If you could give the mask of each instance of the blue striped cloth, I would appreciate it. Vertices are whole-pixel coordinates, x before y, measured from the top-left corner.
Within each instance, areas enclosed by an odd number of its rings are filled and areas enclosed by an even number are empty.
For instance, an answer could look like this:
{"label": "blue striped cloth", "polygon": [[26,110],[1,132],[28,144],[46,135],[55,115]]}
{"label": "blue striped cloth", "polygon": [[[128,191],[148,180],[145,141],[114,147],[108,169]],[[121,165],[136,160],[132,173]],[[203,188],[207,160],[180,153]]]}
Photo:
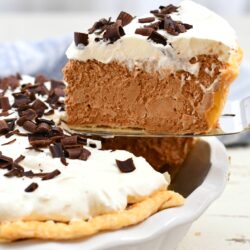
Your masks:
{"label": "blue striped cloth", "polygon": [[43,74],[47,75],[48,77],[60,79],[63,77],[61,71],[63,66],[66,62],[65,52],[67,48],[72,41],[72,35],[65,35],[65,36],[53,38],[49,38],[45,40],[28,42],[24,41],[19,41],[11,43],[0,43],[0,77],[6,76],[17,73],[30,75]]}

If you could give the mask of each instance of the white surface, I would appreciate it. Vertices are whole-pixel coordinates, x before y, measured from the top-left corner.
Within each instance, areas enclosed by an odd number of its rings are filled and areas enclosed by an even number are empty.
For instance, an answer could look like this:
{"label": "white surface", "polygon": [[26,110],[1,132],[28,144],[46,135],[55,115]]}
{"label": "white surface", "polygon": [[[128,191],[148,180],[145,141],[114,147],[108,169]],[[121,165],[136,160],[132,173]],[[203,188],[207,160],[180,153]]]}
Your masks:
{"label": "white surface", "polygon": [[194,223],[189,232],[176,250],[250,250],[250,200],[249,196],[250,192],[250,162],[249,158],[250,154],[250,148],[239,148],[237,149],[229,149],[228,153],[231,158],[230,175],[229,181],[223,194],[199,219],[198,221]]}
{"label": "white surface", "polygon": [[[229,149],[232,160],[230,180],[225,191],[219,200],[195,223],[185,238],[176,250],[250,250],[250,167],[250,148]],[[7,41],[13,41],[19,39],[25,39],[25,40],[46,38],[48,36],[56,36],[83,29],[85,27],[89,27],[99,16],[108,17],[108,14],[79,13],[49,14],[42,14],[36,13],[34,14],[0,14],[0,21],[1,25],[0,32],[0,42]],[[250,35],[249,31],[250,23],[250,17],[237,17],[228,18],[229,21],[237,31],[240,43],[244,51],[246,61],[250,64]],[[12,245],[8,249],[14,249]],[[136,249],[131,247],[132,250]]]}
{"label": "white surface", "polygon": [[139,225],[120,230],[113,232],[102,233],[84,240],[85,241],[59,243],[53,242],[40,242],[36,241],[32,242],[17,242],[10,246],[0,245],[0,249],[4,250],[12,247],[19,250],[26,249],[38,250],[42,249],[51,250],[63,249],[81,250],[79,249],[90,250],[99,250],[103,249],[116,250],[130,250],[132,244],[136,250],[173,250],[189,228],[192,222],[200,216],[204,211],[224,190],[228,174],[228,158],[224,146],[215,138],[210,137],[205,139],[210,144],[211,152],[211,167],[209,172],[203,183],[186,199],[185,205],[178,208],[175,208],[164,210],[154,215]]}

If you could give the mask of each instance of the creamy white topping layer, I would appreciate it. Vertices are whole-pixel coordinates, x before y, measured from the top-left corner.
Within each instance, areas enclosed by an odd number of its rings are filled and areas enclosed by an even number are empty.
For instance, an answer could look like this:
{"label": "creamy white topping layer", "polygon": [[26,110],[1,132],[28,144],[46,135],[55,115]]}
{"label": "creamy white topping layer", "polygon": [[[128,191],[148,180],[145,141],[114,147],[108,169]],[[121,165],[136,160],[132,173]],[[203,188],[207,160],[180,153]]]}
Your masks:
{"label": "creamy white topping layer", "polygon": [[[75,160],[67,159],[68,166],[63,165],[59,158],[52,158],[51,154],[48,148],[43,148],[43,152],[38,152],[26,149],[30,145],[27,137],[14,135],[9,138],[5,138],[5,136],[0,136],[0,150],[3,155],[16,159],[21,155],[26,156],[19,164],[27,171],[32,170],[34,173],[51,172],[57,169],[62,173],[51,180],[44,181],[40,178],[35,177],[31,178],[23,177],[19,178],[15,177],[6,177],[3,175],[9,171],[5,169],[0,169],[0,222],[6,221],[25,220],[42,220],[47,219],[68,221],[80,219],[87,219],[93,216],[109,212],[117,211],[125,209],[128,205],[129,197],[141,198],[149,195],[162,188],[166,189],[169,184],[164,177],[164,175],[157,172],[141,157],[136,157],[132,154],[126,151],[121,151],[99,150],[100,144],[95,149],[88,146],[84,147],[92,153],[87,161]],[[136,169],[132,172],[128,173],[121,173],[116,164],[116,160],[125,160],[132,157]],[[34,191],[29,193],[24,191],[32,182],[38,183],[38,188]],[[61,113],[57,112],[53,116],[45,117],[47,119],[52,119],[57,120]],[[32,82],[33,78],[23,78],[22,83]],[[1,145],[14,139],[17,139],[14,143],[7,145]],[[8,91],[6,95],[12,101],[11,91]],[[16,112],[8,117],[3,118],[17,117]],[[17,127],[21,132],[25,132],[21,127]],[[87,145],[92,142],[88,140]]]}
{"label": "creamy white topping layer", "polygon": [[[77,46],[73,42],[66,52],[68,59],[79,60],[79,61],[96,60],[106,64],[115,61],[119,62],[125,65],[130,69],[137,67],[142,68],[147,71],[160,71],[167,68],[169,70],[184,70],[194,74],[199,70],[198,64],[190,64],[190,59],[196,56],[205,54],[212,55],[218,55],[219,59],[223,61],[230,61],[231,55],[238,49],[237,38],[235,32],[227,22],[227,21],[208,9],[190,0],[185,0],[179,4],[178,12],[171,13],[170,15],[174,21],[180,21],[194,26],[185,32],[175,36],[171,35],[164,30],[156,31],[167,38],[168,44],[165,46],[154,42],[146,36],[135,34],[136,29],[148,24],[143,24],[138,22],[139,18],[135,18],[132,22],[124,27],[125,35],[111,45],[109,42],[102,41],[96,42],[95,38],[99,36],[94,34],[89,35],[89,44],[86,46]],[[153,17],[154,15],[149,13],[144,17]]]}

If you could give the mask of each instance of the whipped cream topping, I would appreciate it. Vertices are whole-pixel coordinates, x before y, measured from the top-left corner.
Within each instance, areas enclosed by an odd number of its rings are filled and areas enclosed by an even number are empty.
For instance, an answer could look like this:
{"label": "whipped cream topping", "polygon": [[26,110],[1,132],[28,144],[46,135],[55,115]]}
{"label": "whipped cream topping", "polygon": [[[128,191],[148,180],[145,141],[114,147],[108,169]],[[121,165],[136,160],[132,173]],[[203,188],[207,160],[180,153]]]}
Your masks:
{"label": "whipped cream topping", "polygon": [[[190,0],[183,0],[180,4],[177,12],[170,14],[174,21],[180,21],[194,26],[185,32],[175,36],[169,34],[164,30],[156,31],[167,38],[168,43],[166,46],[156,43],[144,36],[135,34],[136,28],[142,28],[145,24],[138,23],[138,18],[134,18],[132,22],[124,27],[126,35],[120,38],[119,40],[112,44],[102,41],[96,42],[95,38],[99,36],[94,34],[89,35],[89,44],[86,46],[77,46],[73,42],[66,52],[67,58],[80,61],[95,60],[106,64],[115,61],[119,62],[125,65],[130,69],[137,67],[142,68],[147,71],[155,70],[160,71],[166,68],[169,70],[184,70],[194,74],[198,72],[199,68],[198,64],[190,64],[190,59],[196,56],[205,54],[218,56],[221,61],[230,61],[231,55],[238,49],[237,38],[235,32],[225,20],[213,12],[202,6]],[[143,17],[150,17],[155,15],[149,13]]]}
{"label": "whipped cream topping", "polygon": [[[42,152],[26,149],[30,145],[27,137],[14,135],[9,138],[5,138],[5,136],[0,136],[0,145],[15,139],[17,140],[13,143],[8,145],[2,146],[0,150],[3,155],[16,159],[21,155],[25,156],[24,160],[19,163],[26,171],[32,170],[34,173],[51,172],[57,169],[62,173],[53,179],[45,181],[35,177],[31,179],[26,177],[19,178],[15,177],[8,178],[3,175],[8,171],[0,168],[0,222],[6,221],[25,220],[47,220],[45,219],[68,221],[80,219],[87,219],[93,216],[109,212],[117,211],[125,209],[131,197],[139,199],[152,193],[162,188],[166,189],[169,183],[164,177],[164,175],[157,172],[150,166],[144,158],[135,156],[127,151],[115,150],[117,151],[103,150],[99,150],[101,142],[92,140],[87,140],[87,145],[94,143],[98,146],[94,148],[87,146],[84,147],[92,153],[87,161],[75,160],[67,159],[68,166],[63,165],[59,158],[52,158],[51,154],[48,148],[44,148]],[[116,164],[116,160],[125,160],[132,157],[136,170],[130,173],[121,173]],[[28,193],[24,191],[32,182],[38,183],[38,187],[34,192]],[[54,115],[44,118],[57,121],[61,113],[57,111]],[[24,77],[21,83],[33,82],[33,79],[29,77]],[[8,96],[11,103],[13,102],[12,92],[8,91],[4,96]],[[12,118],[17,116],[16,112],[5,118]],[[17,127],[21,132],[25,132],[21,127]]]}

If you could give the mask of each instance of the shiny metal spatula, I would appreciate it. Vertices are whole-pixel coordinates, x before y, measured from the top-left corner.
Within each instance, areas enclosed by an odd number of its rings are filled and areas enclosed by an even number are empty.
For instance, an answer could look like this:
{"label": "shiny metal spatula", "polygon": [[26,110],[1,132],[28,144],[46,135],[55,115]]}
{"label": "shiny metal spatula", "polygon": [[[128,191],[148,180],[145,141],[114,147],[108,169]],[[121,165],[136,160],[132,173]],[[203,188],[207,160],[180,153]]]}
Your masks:
{"label": "shiny metal spatula", "polygon": [[242,100],[232,101],[228,101],[225,106],[224,110],[219,120],[219,128],[215,129],[207,134],[191,134],[185,135],[181,134],[161,133],[157,134],[153,133],[149,133],[143,130],[133,130],[135,129],[127,130],[117,130],[106,128],[108,127],[102,128],[89,128],[78,130],[76,131],[82,134],[109,137],[117,136],[138,137],[190,137],[211,136],[215,136],[230,135],[240,133],[244,131],[250,130],[250,96]]}

